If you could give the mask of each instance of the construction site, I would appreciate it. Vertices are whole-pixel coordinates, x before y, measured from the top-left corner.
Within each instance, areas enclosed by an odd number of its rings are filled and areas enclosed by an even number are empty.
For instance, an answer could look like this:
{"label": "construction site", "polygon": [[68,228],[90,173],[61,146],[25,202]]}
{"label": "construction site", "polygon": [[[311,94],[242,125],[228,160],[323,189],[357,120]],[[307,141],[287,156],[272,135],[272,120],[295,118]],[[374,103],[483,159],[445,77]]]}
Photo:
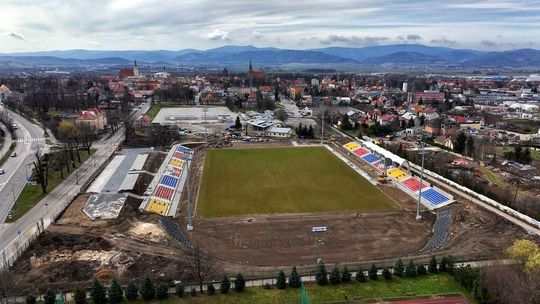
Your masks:
{"label": "construction site", "polygon": [[[177,145],[162,151],[135,151],[132,164],[114,165],[138,170],[123,170],[122,182],[114,182],[130,186],[110,191],[81,193],[45,232],[26,251],[11,269],[21,289],[58,283],[65,289],[95,278],[108,279],[115,277],[124,283],[147,275],[162,281],[189,280],[184,272],[185,254],[190,248],[197,247],[217,261],[224,272],[234,273],[240,271],[251,277],[275,276],[276,270],[296,265],[301,271],[310,272],[319,258],[328,264],[372,265],[392,265],[398,257],[426,261],[432,256],[452,255],[462,262],[503,257],[505,249],[516,239],[536,239],[524,229],[447,189],[440,190],[453,197],[453,203],[434,210],[421,205],[421,219],[416,219],[417,200],[392,183],[376,183],[376,188],[390,198],[398,207],[387,211],[341,211],[305,213],[251,214],[223,217],[201,217],[197,215],[199,191],[204,170],[206,153],[209,148],[231,149],[281,147],[294,147],[297,143],[289,141],[276,141],[267,143],[248,143],[242,142],[183,145]],[[87,212],[89,202],[96,209],[91,197],[112,192],[123,194],[124,200],[120,205],[117,198],[103,199],[104,203],[116,206],[115,216],[91,218]],[[349,165],[362,170],[366,177],[376,180],[380,173],[345,149],[342,142],[329,144]],[[137,172],[138,176],[133,182],[125,181],[130,172]],[[142,152],[145,156],[143,164],[135,165]],[[313,227],[325,227],[324,232],[316,232]],[[169,191],[157,191],[161,186],[173,189]],[[110,186],[113,182],[98,182]],[[185,162],[178,162],[182,157],[186,157]],[[193,230],[186,228],[191,223]]]}

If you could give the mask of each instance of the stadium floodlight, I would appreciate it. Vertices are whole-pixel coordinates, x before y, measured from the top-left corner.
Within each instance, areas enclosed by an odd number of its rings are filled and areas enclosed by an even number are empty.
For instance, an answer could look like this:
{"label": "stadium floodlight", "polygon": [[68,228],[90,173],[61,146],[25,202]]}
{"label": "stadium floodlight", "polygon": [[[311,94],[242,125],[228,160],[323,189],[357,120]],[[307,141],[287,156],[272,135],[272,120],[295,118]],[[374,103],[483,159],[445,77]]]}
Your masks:
{"label": "stadium floodlight", "polygon": [[186,174],[187,174],[186,178],[187,196],[187,214],[188,218],[187,231],[193,231],[192,219],[191,204],[190,185],[189,181],[190,179],[189,174],[190,164],[192,157],[191,151],[188,155],[187,164],[187,170]]}
{"label": "stadium floodlight", "polygon": [[425,154],[430,152],[425,151],[425,145],[423,141],[423,133],[422,136],[422,142],[421,140],[422,150],[418,153],[422,155],[421,166],[420,182],[418,199],[417,206],[416,219],[419,220],[422,218],[420,214],[420,207],[422,191],[423,180],[424,172],[424,164]]}

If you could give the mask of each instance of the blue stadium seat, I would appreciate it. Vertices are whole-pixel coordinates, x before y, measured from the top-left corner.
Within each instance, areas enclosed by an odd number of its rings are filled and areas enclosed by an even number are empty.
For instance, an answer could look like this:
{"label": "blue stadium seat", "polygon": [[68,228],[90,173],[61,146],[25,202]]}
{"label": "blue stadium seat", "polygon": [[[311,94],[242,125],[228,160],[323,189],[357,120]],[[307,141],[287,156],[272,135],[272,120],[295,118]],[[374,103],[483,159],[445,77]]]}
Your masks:
{"label": "blue stadium seat", "polygon": [[375,162],[380,160],[380,158],[375,155],[371,153],[369,153],[362,157],[362,159],[363,159],[369,163],[371,164]]}
{"label": "blue stadium seat", "polygon": [[432,188],[427,188],[429,189],[423,190],[422,189],[421,196],[431,204],[435,206],[442,204],[449,200],[449,198],[445,196],[436,190]]}
{"label": "blue stadium seat", "polygon": [[168,175],[163,175],[163,176],[160,183],[164,185],[168,186],[172,188],[176,188],[177,182],[178,184],[178,180],[176,177]]}

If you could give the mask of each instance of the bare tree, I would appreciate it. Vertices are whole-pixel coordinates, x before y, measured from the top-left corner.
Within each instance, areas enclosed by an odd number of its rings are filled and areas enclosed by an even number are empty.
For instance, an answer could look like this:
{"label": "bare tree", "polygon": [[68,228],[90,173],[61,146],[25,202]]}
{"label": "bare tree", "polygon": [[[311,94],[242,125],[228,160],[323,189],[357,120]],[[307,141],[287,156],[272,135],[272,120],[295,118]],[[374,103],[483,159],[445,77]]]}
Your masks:
{"label": "bare tree", "polygon": [[189,250],[186,257],[186,272],[189,277],[193,279],[198,283],[200,288],[200,292],[203,293],[203,285],[205,281],[221,273],[220,268],[217,262],[212,258],[204,253],[197,247],[196,247]]}
{"label": "bare tree", "polygon": [[537,301],[540,296],[540,273],[526,273],[521,267],[516,265],[511,266],[496,266],[488,267],[485,271],[485,285],[488,292],[498,303],[509,303],[518,304],[537,303]]}
{"label": "bare tree", "polygon": [[49,170],[51,164],[52,158],[47,154],[41,155],[41,151],[37,148],[35,155],[36,160],[33,162],[34,166],[34,170],[39,183],[41,186],[43,195],[47,193],[48,180]]}

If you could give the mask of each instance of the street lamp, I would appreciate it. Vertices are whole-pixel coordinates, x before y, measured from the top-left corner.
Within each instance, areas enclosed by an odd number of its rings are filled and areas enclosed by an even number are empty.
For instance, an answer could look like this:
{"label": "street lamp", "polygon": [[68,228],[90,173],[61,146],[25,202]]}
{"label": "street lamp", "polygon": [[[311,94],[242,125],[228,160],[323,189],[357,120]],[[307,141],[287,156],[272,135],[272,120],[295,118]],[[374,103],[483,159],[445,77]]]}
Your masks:
{"label": "street lamp", "polygon": [[420,214],[420,207],[422,191],[423,180],[424,172],[424,164],[425,154],[428,153],[425,149],[425,144],[423,140],[424,138],[423,132],[421,142],[422,150],[418,153],[422,155],[421,166],[421,172],[420,179],[419,192],[417,206],[416,219],[419,220],[422,218]]}
{"label": "street lamp", "polygon": [[190,167],[190,163],[192,159],[192,155],[190,150],[188,156],[185,173],[187,174],[186,177],[187,197],[187,212],[188,218],[187,231],[193,231],[192,217],[191,210],[191,205],[190,182],[189,171]]}
{"label": "street lamp", "polygon": [[320,254],[320,245],[324,244],[322,243],[324,242],[320,239],[317,239],[316,244],[317,253],[316,254],[316,262],[318,265],[321,261]]}

